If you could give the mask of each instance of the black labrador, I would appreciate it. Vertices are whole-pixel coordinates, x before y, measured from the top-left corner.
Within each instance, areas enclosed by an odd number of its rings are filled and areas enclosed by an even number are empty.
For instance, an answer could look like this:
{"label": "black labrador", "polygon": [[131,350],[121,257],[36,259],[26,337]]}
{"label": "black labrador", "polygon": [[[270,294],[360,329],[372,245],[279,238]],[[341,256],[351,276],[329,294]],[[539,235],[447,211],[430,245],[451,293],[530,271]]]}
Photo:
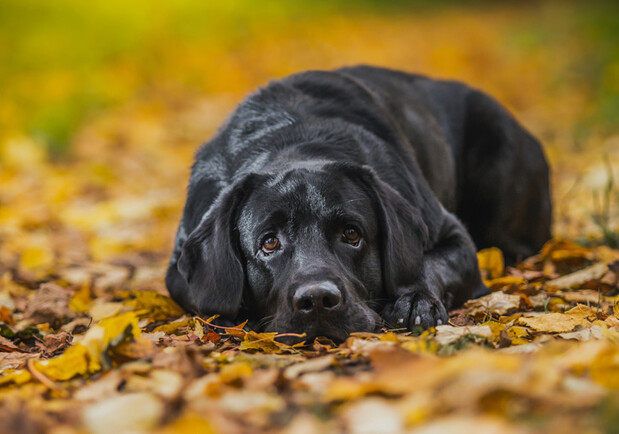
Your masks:
{"label": "black labrador", "polygon": [[308,339],[322,335],[340,341],[353,331],[372,331],[381,327],[400,328],[428,327],[447,322],[447,311],[487,291],[480,278],[475,248],[501,247],[509,264],[535,253],[550,236],[551,204],[549,193],[549,169],[539,142],[490,96],[458,82],[432,80],[423,76],[368,66],[359,66],[330,71],[307,71],[273,82],[243,101],[212,140],[198,150],[191,174],[186,201],[166,279],[171,297],[187,310],[200,315],[220,314],[232,323],[247,319],[256,330],[307,333]]}

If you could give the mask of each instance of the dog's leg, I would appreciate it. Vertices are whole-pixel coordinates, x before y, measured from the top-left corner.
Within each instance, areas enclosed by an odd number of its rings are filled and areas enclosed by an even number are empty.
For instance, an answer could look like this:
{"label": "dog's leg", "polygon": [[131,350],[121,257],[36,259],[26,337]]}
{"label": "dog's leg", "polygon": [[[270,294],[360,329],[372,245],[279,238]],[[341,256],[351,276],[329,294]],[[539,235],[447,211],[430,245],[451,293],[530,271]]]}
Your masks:
{"label": "dog's leg", "polygon": [[411,329],[417,325],[425,328],[446,323],[448,321],[447,310],[459,306],[468,299],[486,294],[488,290],[481,281],[475,248],[474,244],[462,224],[451,214],[446,211],[438,240],[430,250],[424,253],[423,266],[418,280],[415,284],[398,289],[395,302],[386,306],[383,315],[388,327],[406,327]]}

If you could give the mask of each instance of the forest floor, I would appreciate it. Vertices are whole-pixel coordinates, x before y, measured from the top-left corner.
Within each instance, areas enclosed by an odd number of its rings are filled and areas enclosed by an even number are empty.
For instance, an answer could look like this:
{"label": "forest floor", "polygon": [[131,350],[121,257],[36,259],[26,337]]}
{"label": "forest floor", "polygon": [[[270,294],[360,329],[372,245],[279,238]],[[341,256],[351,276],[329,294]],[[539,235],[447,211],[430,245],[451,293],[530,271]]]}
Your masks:
{"label": "forest floor", "polygon": [[[511,6],[416,14],[355,14],[293,20],[270,27],[248,27],[245,46],[233,37],[227,44],[185,41],[175,46],[157,38],[160,65],[151,58],[122,57],[88,76],[114,94],[115,102],[81,120],[53,118],[71,130],[71,146],[58,155],[43,146],[41,137],[18,128],[30,94],[50,103],[79,80],[70,68],[44,72],[45,83],[33,90],[34,71],[12,76],[14,102],[0,105],[0,432],[326,432],[616,432],[619,425],[619,256],[617,230],[619,195],[619,136],[612,122],[602,121],[603,94],[616,90],[617,61],[590,61],[591,47],[603,48],[580,20],[586,14],[569,2],[518,9]],[[163,279],[183,201],[194,150],[211,135],[245,93],[266,80],[298,70],[363,62],[465,80],[496,95],[543,142],[553,170],[554,238],[535,256],[512,268],[504,268],[500,250],[479,251],[481,271],[493,293],[450,313],[451,323],[421,332],[356,333],[339,346],[323,338],[293,348],[277,341],[277,335],[213,326],[210,319],[187,316],[167,295]],[[146,82],[136,97],[127,97],[125,89]]]}

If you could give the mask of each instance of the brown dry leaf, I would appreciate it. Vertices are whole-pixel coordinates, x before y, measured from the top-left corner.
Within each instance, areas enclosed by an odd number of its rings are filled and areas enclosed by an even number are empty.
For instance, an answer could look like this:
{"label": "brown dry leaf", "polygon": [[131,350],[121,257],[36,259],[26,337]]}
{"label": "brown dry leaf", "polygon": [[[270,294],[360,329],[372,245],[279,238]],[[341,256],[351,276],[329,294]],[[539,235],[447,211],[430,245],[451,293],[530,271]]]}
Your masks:
{"label": "brown dry leaf", "polygon": [[285,369],[283,373],[284,378],[290,380],[294,379],[303,374],[314,372],[318,372],[328,368],[334,363],[335,359],[334,355],[327,355],[327,356],[311,359],[305,362],[298,363],[290,366]]}
{"label": "brown dry leaf", "polygon": [[507,294],[501,291],[498,291],[474,300],[470,300],[465,303],[465,307],[467,314],[478,320],[482,319],[490,315],[504,315],[519,308],[521,297],[518,295]]}
{"label": "brown dry leaf", "polygon": [[221,339],[221,335],[212,330],[209,329],[206,334],[202,337],[202,340],[207,341],[214,343],[218,343]]}
{"label": "brown dry leaf", "polygon": [[159,350],[150,339],[141,336],[129,341],[123,342],[118,345],[112,350],[113,358],[117,361],[121,360],[126,361],[126,360],[149,359],[153,357]]}
{"label": "brown dry leaf", "polygon": [[148,372],[147,376],[140,373],[130,376],[126,381],[124,387],[124,391],[129,392],[146,392],[154,394],[159,397],[168,400],[174,400],[180,395],[184,384],[184,378],[178,373],[170,370],[160,369],[155,369]]}
{"label": "brown dry leaf", "polygon": [[74,337],[69,333],[63,331],[56,334],[49,334],[45,336],[43,343],[38,343],[38,345],[43,352],[47,356],[51,356],[55,353],[68,347],[71,343]]}
{"label": "brown dry leaf", "polygon": [[609,268],[605,263],[598,263],[570,274],[565,275],[555,279],[546,282],[546,286],[550,288],[554,288],[562,290],[572,289],[576,289],[588,282],[601,279]]}
{"label": "brown dry leaf", "polygon": [[27,352],[17,346],[11,341],[1,336],[0,337],[0,352]]}
{"label": "brown dry leaf", "polygon": [[455,327],[448,325],[440,325],[436,327],[436,334],[435,338],[438,343],[442,345],[446,345],[452,343],[465,336],[470,335],[480,336],[486,338],[490,338],[494,335],[491,327],[484,325],[477,326]]}
{"label": "brown dry leaf", "polygon": [[40,286],[32,300],[30,300],[24,313],[24,317],[35,323],[43,323],[68,322],[77,315],[69,308],[69,303],[71,296],[70,292],[53,283],[47,283]]}
{"label": "brown dry leaf", "polygon": [[127,372],[119,370],[110,370],[105,373],[94,381],[87,383],[78,390],[77,390],[73,396],[77,401],[97,401],[108,397],[117,394],[120,386],[125,381],[128,374]]}
{"label": "brown dry leaf", "polygon": [[580,330],[575,332],[565,333],[561,333],[557,335],[562,338],[567,340],[588,341],[594,339],[602,339],[604,335],[601,330],[599,325],[593,325],[592,327],[584,328]]}
{"label": "brown dry leaf", "polygon": [[0,373],[7,373],[4,371],[20,369],[25,368],[27,359],[35,358],[39,358],[39,354],[32,353],[14,352],[0,352]]}

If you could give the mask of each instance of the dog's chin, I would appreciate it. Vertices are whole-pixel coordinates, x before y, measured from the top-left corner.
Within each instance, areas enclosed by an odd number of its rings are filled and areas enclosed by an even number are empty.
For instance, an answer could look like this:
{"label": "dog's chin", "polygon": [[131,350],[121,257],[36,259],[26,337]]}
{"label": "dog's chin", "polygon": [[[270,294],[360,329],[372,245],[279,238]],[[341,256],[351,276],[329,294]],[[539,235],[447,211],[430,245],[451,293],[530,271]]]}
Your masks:
{"label": "dog's chin", "polygon": [[289,345],[295,345],[304,342],[308,346],[313,344],[316,338],[325,338],[337,344],[344,342],[349,335],[349,334],[343,331],[339,333],[334,333],[330,331],[306,330],[305,332],[292,332],[282,333],[275,339],[279,342]]}
{"label": "dog's chin", "polygon": [[265,327],[265,331],[277,332],[283,336],[277,338],[278,341],[290,345],[297,344],[304,341],[307,345],[311,345],[316,338],[323,337],[328,339],[337,344],[344,342],[349,335],[354,332],[375,332],[379,330],[383,322],[379,315],[375,312],[369,309],[364,309],[357,312],[349,318],[345,319],[338,319],[334,321],[322,321],[311,324],[303,324],[297,321],[281,321],[275,320]]}

